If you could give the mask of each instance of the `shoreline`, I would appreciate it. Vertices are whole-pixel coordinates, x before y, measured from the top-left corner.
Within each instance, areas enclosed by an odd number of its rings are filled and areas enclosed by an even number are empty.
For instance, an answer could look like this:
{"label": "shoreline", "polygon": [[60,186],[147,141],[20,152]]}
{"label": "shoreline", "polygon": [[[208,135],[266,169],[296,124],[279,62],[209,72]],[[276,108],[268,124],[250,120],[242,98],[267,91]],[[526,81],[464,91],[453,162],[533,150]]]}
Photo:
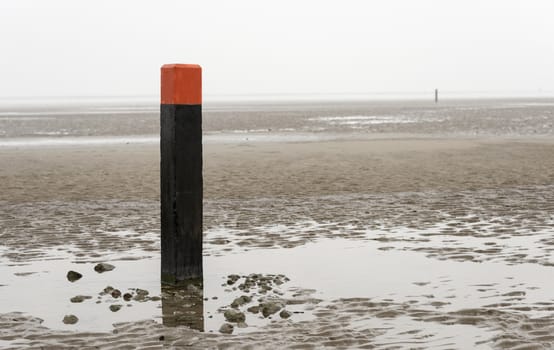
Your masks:
{"label": "shoreline", "polygon": [[[492,143],[505,142],[554,143],[554,139],[549,135],[462,135],[458,134],[446,135],[424,134],[385,134],[351,133],[307,132],[303,133],[295,132],[278,132],[256,131],[250,132],[237,131],[233,132],[211,132],[203,134],[203,145],[218,144],[226,145],[268,143],[307,143],[340,142],[381,141],[404,141],[408,140],[421,141],[427,140],[444,141],[470,141],[486,143]],[[0,137],[0,150],[36,148],[37,147],[60,148],[76,146],[91,147],[97,147],[130,144],[134,145],[147,144],[159,144],[159,136],[153,135],[105,136],[44,136],[38,135],[30,137]]]}

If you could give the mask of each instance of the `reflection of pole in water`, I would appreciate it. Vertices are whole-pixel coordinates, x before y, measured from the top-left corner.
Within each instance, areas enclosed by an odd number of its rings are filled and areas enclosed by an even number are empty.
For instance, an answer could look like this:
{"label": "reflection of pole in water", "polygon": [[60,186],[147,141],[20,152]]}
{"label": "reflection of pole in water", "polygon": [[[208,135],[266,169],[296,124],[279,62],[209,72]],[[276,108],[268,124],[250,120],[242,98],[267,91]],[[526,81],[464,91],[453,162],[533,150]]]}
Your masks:
{"label": "reflection of pole in water", "polygon": [[435,89],[435,103],[438,103],[438,89]]}
{"label": "reflection of pole in water", "polygon": [[203,283],[202,279],[194,279],[183,282],[176,286],[162,284],[161,288],[162,292],[162,313],[163,325],[169,327],[184,326],[204,332]]}

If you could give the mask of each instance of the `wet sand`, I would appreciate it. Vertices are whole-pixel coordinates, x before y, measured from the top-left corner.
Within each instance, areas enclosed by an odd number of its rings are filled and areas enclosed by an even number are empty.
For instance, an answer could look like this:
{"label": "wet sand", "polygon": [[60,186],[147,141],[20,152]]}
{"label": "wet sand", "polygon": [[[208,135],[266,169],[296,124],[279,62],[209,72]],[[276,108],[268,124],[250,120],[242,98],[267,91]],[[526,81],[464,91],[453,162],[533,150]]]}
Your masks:
{"label": "wet sand", "polygon": [[[312,196],[361,193],[365,194],[437,190],[451,190],[455,191],[504,188],[533,185],[551,185],[554,180],[552,168],[554,138],[420,138],[394,137],[387,139],[334,140],[322,142],[245,142],[229,144],[208,144],[204,146],[205,197],[208,201],[220,199]],[[159,200],[159,147],[155,144],[128,144],[124,145],[90,146],[72,145],[67,146],[0,148],[3,200],[12,203],[55,200]]]}
{"label": "wet sand", "polygon": [[[554,298],[548,292],[552,290],[554,203],[554,140],[546,137],[435,137],[391,135],[378,138],[364,137],[306,142],[267,142],[209,143],[204,146],[205,171],[205,275],[202,306],[205,332],[161,321],[167,314],[167,294],[157,285],[159,260],[159,150],[156,144],[122,144],[0,148],[1,270],[4,277],[0,284],[0,348],[47,347],[158,348],[162,345],[198,348],[309,348],[316,347],[361,348],[480,348],[539,349],[552,347]],[[217,332],[231,301],[245,292],[224,282],[230,273],[245,276],[253,273],[286,275],[291,280],[269,291],[251,289],[254,301],[240,309],[246,314],[247,328],[235,327],[233,336]],[[116,313],[106,309],[117,301],[98,293],[108,284],[129,288],[144,288],[164,300],[133,301]],[[286,320],[276,315],[270,320],[245,310],[270,294],[288,309],[299,312]],[[95,274],[91,266],[102,261],[115,264],[117,273]],[[83,281],[70,285],[64,276],[69,268],[86,272]],[[68,301],[71,295],[86,293],[94,297],[79,308]],[[61,320],[66,313],[80,314],[76,325],[64,325]],[[32,293],[33,284],[43,285],[42,292]],[[38,307],[51,302],[54,307]]]}

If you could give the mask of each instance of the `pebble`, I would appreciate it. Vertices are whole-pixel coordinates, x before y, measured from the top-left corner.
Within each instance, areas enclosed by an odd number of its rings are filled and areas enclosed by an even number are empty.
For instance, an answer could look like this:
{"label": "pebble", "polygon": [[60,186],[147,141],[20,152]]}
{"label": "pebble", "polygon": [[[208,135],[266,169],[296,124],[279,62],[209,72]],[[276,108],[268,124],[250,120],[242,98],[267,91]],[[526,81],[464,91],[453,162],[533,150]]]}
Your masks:
{"label": "pebble", "polygon": [[123,294],[123,299],[126,301],[130,301],[132,299],[132,295],[130,293],[127,293]]}
{"label": "pebble", "polygon": [[136,292],[137,295],[146,296],[149,294],[149,291],[138,288],[137,287]]}
{"label": "pebble", "polygon": [[282,310],[279,315],[280,317],[284,319],[289,319],[287,318],[291,317],[291,313],[286,310]]}
{"label": "pebble", "polygon": [[220,327],[219,332],[225,334],[232,334],[234,329],[234,326],[228,323],[225,323]]}
{"label": "pebble", "polygon": [[248,308],[247,311],[255,314],[259,313],[259,306],[252,306]]}
{"label": "pebble", "polygon": [[87,299],[91,299],[93,297],[89,296],[78,295],[76,296],[71,298],[70,301],[73,303],[80,303]]}
{"label": "pebble", "polygon": [[115,270],[115,266],[107,263],[98,263],[94,268],[95,271],[99,273],[101,273],[113,270],[114,268]]}
{"label": "pebble", "polygon": [[233,285],[234,283],[240,279],[240,276],[235,274],[233,274],[228,276],[227,284],[229,285]]}
{"label": "pebble", "polygon": [[115,298],[119,298],[121,295],[121,291],[117,289],[114,289],[111,293],[112,297]]}
{"label": "pebble", "polygon": [[231,307],[236,308],[245,304],[251,302],[252,298],[251,297],[246,295],[242,295],[242,296],[235,299],[234,300],[231,304]]}
{"label": "pebble", "polygon": [[116,312],[120,310],[122,306],[123,305],[113,304],[109,306],[109,308],[112,312]]}
{"label": "pebble", "polygon": [[243,322],[245,321],[245,317],[244,313],[241,312],[233,309],[229,309],[224,312],[224,316],[227,321],[232,322]]}
{"label": "pebble", "polygon": [[78,272],[70,270],[67,274],[67,279],[71,282],[73,282],[79,280],[81,277],[82,279],[82,274],[81,274]]}
{"label": "pebble", "polygon": [[79,320],[77,316],[73,315],[66,315],[65,317],[64,315],[63,322],[65,324],[76,324],[78,321]]}
{"label": "pebble", "polygon": [[260,305],[263,316],[267,318],[269,316],[278,312],[278,311],[282,309],[282,308],[281,304],[274,302],[265,302],[261,304]]}

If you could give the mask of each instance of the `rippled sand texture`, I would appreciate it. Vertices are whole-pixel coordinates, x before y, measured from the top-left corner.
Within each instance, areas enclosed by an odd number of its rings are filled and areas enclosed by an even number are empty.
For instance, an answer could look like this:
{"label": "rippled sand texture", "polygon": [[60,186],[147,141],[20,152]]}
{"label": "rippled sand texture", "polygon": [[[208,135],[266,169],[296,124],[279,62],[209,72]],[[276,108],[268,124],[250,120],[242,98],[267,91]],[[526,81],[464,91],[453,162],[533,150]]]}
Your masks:
{"label": "rippled sand texture", "polygon": [[[164,346],[200,348],[311,348],[315,347],[396,349],[400,348],[443,349],[462,348],[546,349],[554,347],[554,269],[554,170],[553,105],[537,101],[492,107],[486,117],[478,104],[467,102],[445,107],[391,104],[373,106],[374,113],[368,113],[367,106],[301,106],[285,113],[281,105],[260,114],[258,106],[238,108],[236,115],[214,109],[206,117],[206,131],[221,133],[247,129],[291,129],[319,133],[316,125],[343,136],[311,142],[252,142],[245,139],[261,130],[241,134],[242,142],[205,144],[205,260],[207,275],[204,285],[206,330],[216,327],[214,333],[164,326],[153,318],[139,321],[137,317],[116,325],[111,333],[86,331],[84,320],[72,328],[42,325],[32,310],[11,310],[9,300],[25,305],[10,285],[67,273],[37,266],[60,259],[84,267],[103,260],[116,265],[116,271],[146,264],[154,272],[159,254],[159,150],[156,144],[134,144],[58,147],[0,147],[0,270],[11,274],[0,282],[0,348],[48,347],[157,348]],[[232,336],[216,332],[229,301],[243,293],[225,285],[223,277],[235,273],[243,275],[254,273],[283,274],[291,278],[274,297],[287,299],[298,290],[308,291],[309,298],[295,306],[302,313],[285,320],[275,317],[267,323],[247,312],[248,329],[236,329]],[[211,126],[221,114],[228,118],[223,131]],[[144,284],[152,285],[152,276],[144,276]],[[36,294],[46,302],[53,296]],[[388,123],[391,114],[396,121]]]}

